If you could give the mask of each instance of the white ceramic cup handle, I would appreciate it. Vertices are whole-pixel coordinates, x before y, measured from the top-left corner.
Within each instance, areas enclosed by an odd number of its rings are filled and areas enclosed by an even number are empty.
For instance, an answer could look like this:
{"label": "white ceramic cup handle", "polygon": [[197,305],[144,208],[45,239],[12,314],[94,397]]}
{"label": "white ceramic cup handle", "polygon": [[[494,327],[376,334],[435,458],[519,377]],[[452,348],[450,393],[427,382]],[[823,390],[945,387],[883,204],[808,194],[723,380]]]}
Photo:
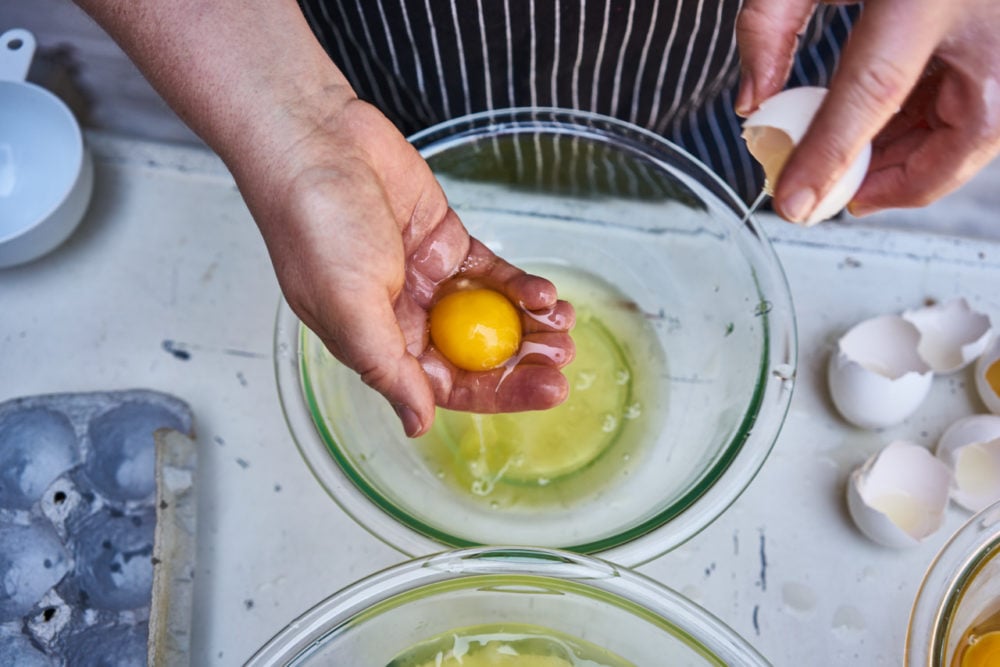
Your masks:
{"label": "white ceramic cup handle", "polygon": [[32,33],[24,29],[12,29],[0,35],[0,80],[23,82],[26,78],[35,51],[36,41]]}

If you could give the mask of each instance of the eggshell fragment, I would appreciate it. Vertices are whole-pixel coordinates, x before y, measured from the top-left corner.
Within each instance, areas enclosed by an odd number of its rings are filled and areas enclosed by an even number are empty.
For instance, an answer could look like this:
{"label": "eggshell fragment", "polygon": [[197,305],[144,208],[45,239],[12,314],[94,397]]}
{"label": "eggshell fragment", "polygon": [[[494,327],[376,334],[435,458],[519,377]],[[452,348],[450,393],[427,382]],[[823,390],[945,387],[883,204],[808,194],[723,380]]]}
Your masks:
{"label": "eggshell fragment", "polygon": [[963,297],[945,302],[903,312],[903,318],[915,325],[921,334],[918,352],[935,373],[950,373],[962,369],[981,355],[989,342],[992,329],[990,318],[984,314],[973,310]]}
{"label": "eggshell fragment", "polygon": [[989,411],[1000,416],[1000,337],[997,337],[980,357],[975,370],[976,387],[983,402]]}
{"label": "eggshell fragment", "polygon": [[[827,93],[826,88],[806,86],[784,90],[764,101],[757,110],[744,121],[742,135],[746,142],[749,151],[761,164],[765,172],[765,191],[771,195],[787,160],[795,146],[801,141]],[[861,185],[867,172],[871,157],[871,145],[866,144],[854,161],[826,195],[816,206],[813,212],[803,224],[812,225],[834,216],[849,203]]]}
{"label": "eggshell fragment", "polygon": [[945,508],[948,502],[951,473],[947,466],[923,447],[904,441],[894,441],[852,473],[847,484],[847,501],[850,514],[858,527],[868,538],[882,545],[898,548],[914,546],[940,528],[943,522]]}
{"label": "eggshell fragment", "polygon": [[945,431],[938,442],[936,455],[954,471],[951,495],[956,503],[976,513],[1000,499],[1000,416],[990,415],[971,415],[958,420]]}
{"label": "eggshell fragment", "polygon": [[846,420],[863,428],[880,428],[899,423],[915,411],[926,396],[931,386],[933,374],[929,366],[916,352],[921,335],[914,325],[898,316],[886,315],[863,321],[854,326],[839,340],[837,349],[831,357],[828,369],[828,382],[834,404]]}

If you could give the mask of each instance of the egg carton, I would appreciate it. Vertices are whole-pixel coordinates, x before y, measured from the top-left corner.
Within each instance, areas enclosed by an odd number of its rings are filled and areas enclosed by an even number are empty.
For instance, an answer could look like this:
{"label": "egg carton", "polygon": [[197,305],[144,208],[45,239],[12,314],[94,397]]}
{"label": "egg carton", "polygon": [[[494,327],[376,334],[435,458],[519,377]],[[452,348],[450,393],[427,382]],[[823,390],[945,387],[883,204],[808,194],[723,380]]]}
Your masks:
{"label": "egg carton", "polygon": [[193,579],[195,527],[194,482],[197,461],[191,409],[176,397],[148,390],[34,396],[0,403],[0,665],[102,665],[187,664]]}

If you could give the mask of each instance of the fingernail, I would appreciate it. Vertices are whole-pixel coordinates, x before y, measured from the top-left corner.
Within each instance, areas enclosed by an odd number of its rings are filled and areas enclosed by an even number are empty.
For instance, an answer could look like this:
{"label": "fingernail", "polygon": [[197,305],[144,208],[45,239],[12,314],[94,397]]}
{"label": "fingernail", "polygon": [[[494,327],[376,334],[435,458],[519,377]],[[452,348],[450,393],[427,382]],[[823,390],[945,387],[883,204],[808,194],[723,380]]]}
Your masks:
{"label": "fingernail", "polygon": [[880,209],[862,204],[850,203],[847,208],[848,212],[853,216],[858,217],[862,217],[875,212]]}
{"label": "fingernail", "polygon": [[422,425],[420,420],[414,411],[406,405],[393,405],[394,410],[401,421],[405,432],[408,437],[412,437],[420,432]]}
{"label": "fingernail", "polygon": [[780,206],[781,211],[787,219],[793,222],[804,222],[812,212],[815,206],[816,200],[815,196],[812,190],[808,188],[804,188],[794,192],[783,201]]}
{"label": "fingernail", "polygon": [[746,117],[751,113],[752,109],[754,93],[753,81],[748,74],[741,75],[740,84],[735,105],[735,111],[739,116]]}

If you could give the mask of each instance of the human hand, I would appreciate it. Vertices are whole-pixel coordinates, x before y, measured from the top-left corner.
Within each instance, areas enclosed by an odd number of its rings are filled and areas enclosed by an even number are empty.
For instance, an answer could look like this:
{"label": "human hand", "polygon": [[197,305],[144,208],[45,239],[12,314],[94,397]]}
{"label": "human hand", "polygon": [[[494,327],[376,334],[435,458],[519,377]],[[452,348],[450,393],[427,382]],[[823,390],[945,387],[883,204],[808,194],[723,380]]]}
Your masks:
{"label": "human hand", "polygon": [[[562,403],[568,392],[567,381],[558,369],[571,361],[575,350],[568,333],[575,319],[571,305],[558,299],[553,284],[515,268],[469,237],[424,160],[387,119],[373,107],[358,100],[347,81],[315,39],[295,0],[77,0],[121,45],[174,110],[218,153],[229,167],[263,235],[283,291],[292,309],[335,355],[392,403],[410,437],[424,433],[432,424],[435,404],[459,410],[491,412],[543,409]],[[427,312],[439,284],[458,273],[505,294],[520,309],[525,340],[535,344],[513,369],[473,373],[458,370],[428,345]]]}
{"label": "human hand", "polygon": [[[565,377],[557,370],[570,362],[575,351],[568,332],[574,321],[573,307],[558,298],[550,281],[527,274],[497,257],[481,243],[469,237],[424,160],[387,119],[366,103],[352,99],[324,125],[302,133],[302,139],[261,173],[252,169],[238,174],[239,185],[264,235],[281,287],[293,310],[335,356],[391,402],[410,437],[426,432],[434,418],[434,404],[458,410],[497,412],[543,409],[562,403],[569,391]],[[438,286],[458,274],[505,294],[520,310],[523,330],[534,351],[508,369],[472,373],[458,369],[428,344],[427,319]]]}
{"label": "human hand", "polygon": [[[808,131],[783,168],[774,196],[777,211],[792,222],[805,220],[869,140],[873,142],[873,154],[867,177],[848,208],[855,216],[885,208],[923,206],[960,186],[1000,151],[1000,3],[991,0],[868,0],[844,50],[827,96]],[[736,27],[743,72],[735,109],[743,116],[784,87],[792,65],[798,37],[818,4],[817,0],[746,0]]]}

